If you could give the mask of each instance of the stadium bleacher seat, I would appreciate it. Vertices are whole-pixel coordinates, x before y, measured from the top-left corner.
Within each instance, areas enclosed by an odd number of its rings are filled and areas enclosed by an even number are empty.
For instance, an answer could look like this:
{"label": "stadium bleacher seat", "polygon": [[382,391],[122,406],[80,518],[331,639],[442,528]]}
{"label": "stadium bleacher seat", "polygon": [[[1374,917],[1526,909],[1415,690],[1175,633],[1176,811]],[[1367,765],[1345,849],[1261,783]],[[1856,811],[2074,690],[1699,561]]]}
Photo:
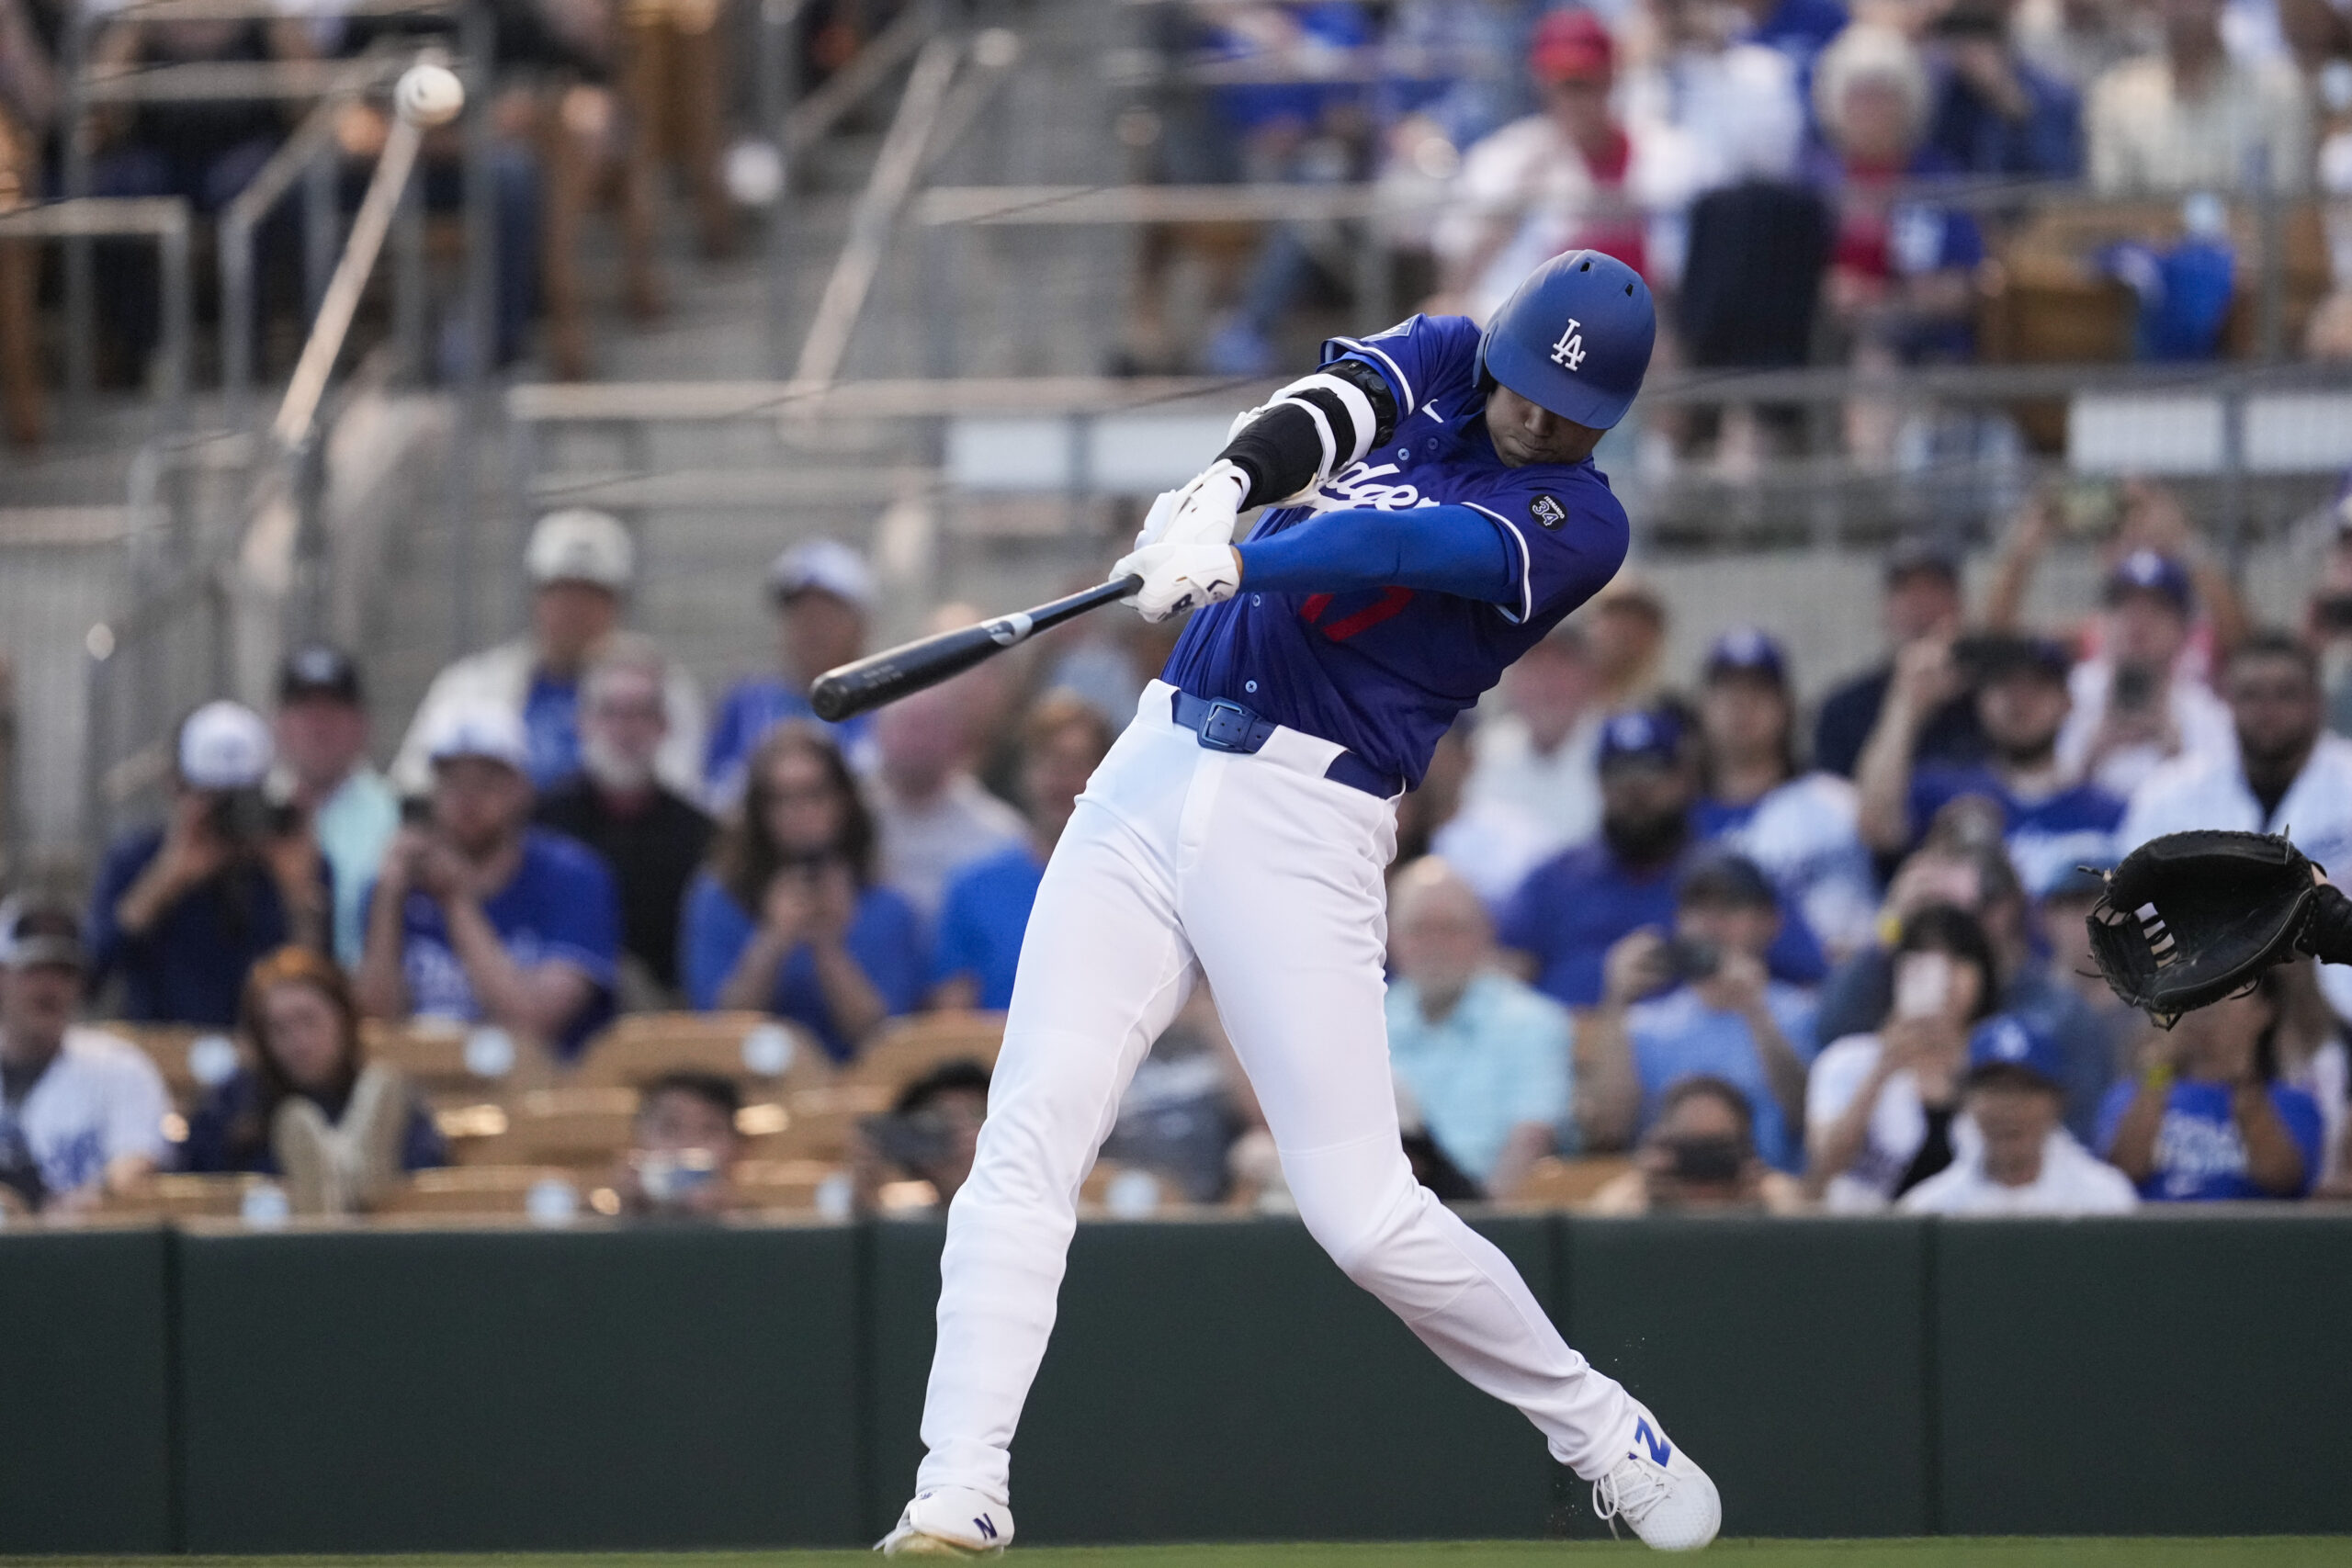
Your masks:
{"label": "stadium bleacher seat", "polygon": [[232,1076],[244,1061],[244,1050],[234,1035],[221,1029],[173,1025],[141,1025],[107,1021],[98,1027],[135,1044],[155,1066],[175,1102],[185,1109],[194,1106],[207,1089]]}
{"label": "stadium bleacher seat", "polygon": [[625,1015],[590,1043],[575,1073],[580,1084],[639,1087],[664,1073],[681,1070],[707,1072],[732,1078],[752,1093],[782,1086],[803,1087],[823,1083],[831,1075],[823,1052],[798,1027],[757,1012],[667,1013]]}
{"label": "stadium bleacher seat", "polygon": [[503,1032],[443,1019],[417,1019],[396,1023],[370,1021],[363,1024],[363,1043],[369,1057],[398,1068],[435,1105],[514,1089],[538,1075],[533,1053],[522,1052]]}
{"label": "stadium bleacher seat", "polygon": [[818,1210],[820,1190],[828,1180],[842,1173],[838,1166],[829,1161],[799,1159],[747,1159],[737,1164],[732,1179],[742,1205],[750,1210],[808,1213]]}
{"label": "stadium bleacher seat", "polygon": [[102,1211],[109,1216],[162,1220],[233,1217],[241,1215],[248,1192],[271,1181],[267,1177],[247,1174],[204,1175],[166,1173],[153,1176],[125,1191],[107,1197]]}
{"label": "stadium bleacher seat", "polygon": [[1170,1183],[1144,1168],[1100,1159],[1080,1185],[1080,1212],[1089,1217],[1143,1218],[1186,1206],[1181,1192]]}
{"label": "stadium bleacher seat", "polygon": [[804,1089],[745,1106],[737,1124],[745,1136],[747,1156],[755,1158],[839,1160],[846,1156],[856,1122],[862,1117],[888,1111],[897,1091],[895,1086],[884,1083],[845,1082]]}
{"label": "stadium bleacher seat", "polygon": [[972,1058],[992,1067],[1002,1043],[1004,1015],[997,1012],[955,1011],[917,1014],[891,1021],[845,1069],[846,1076],[859,1082],[900,1087],[947,1061]]}
{"label": "stadium bleacher seat", "polygon": [[526,1090],[502,1104],[469,1107],[443,1113],[436,1121],[449,1143],[453,1160],[464,1166],[542,1165],[583,1169],[605,1169],[627,1149],[638,1101],[637,1090],[621,1087],[569,1086]]}
{"label": "stadium bleacher seat", "polygon": [[1600,1189],[1634,1167],[1631,1156],[1612,1155],[1571,1158],[1545,1157],[1535,1162],[1528,1177],[1506,1201],[1513,1206],[1544,1209],[1571,1209],[1589,1201]]}
{"label": "stadium bleacher seat", "polygon": [[536,1201],[545,1204],[548,1194],[569,1194],[573,1206],[579,1203],[579,1184],[573,1172],[558,1168],[529,1166],[469,1166],[419,1171],[387,1195],[376,1211],[382,1215],[456,1215],[504,1218],[534,1213]]}

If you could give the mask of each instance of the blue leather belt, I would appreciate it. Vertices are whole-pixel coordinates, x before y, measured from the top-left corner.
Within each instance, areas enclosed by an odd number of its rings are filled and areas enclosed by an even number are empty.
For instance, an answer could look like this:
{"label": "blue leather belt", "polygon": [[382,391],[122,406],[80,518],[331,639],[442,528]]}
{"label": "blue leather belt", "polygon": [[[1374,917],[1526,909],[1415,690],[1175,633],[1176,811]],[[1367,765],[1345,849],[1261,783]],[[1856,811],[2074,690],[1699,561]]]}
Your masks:
{"label": "blue leather belt", "polygon": [[[1172,717],[1176,723],[1194,732],[1204,748],[1244,754],[1258,752],[1280,726],[1229,700],[1211,700],[1177,689],[1172,697]],[[1325,772],[1324,776],[1385,800],[1402,793],[1402,780],[1383,773],[1351,751],[1342,750]]]}

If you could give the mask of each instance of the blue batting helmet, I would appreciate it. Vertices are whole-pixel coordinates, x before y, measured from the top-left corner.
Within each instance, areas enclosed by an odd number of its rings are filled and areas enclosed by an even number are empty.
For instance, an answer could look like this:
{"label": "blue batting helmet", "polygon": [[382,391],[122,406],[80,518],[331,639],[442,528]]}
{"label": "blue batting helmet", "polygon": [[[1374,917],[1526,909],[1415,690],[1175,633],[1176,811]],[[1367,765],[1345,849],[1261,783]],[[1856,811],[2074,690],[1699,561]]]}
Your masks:
{"label": "blue batting helmet", "polygon": [[1480,368],[1506,388],[1556,415],[1591,428],[1608,429],[1620,422],[1641,387],[1656,336],[1656,310],[1650,291],[1638,274],[1622,261],[1594,250],[1580,250],[1557,256],[1532,271],[1487,324],[1480,347]]}

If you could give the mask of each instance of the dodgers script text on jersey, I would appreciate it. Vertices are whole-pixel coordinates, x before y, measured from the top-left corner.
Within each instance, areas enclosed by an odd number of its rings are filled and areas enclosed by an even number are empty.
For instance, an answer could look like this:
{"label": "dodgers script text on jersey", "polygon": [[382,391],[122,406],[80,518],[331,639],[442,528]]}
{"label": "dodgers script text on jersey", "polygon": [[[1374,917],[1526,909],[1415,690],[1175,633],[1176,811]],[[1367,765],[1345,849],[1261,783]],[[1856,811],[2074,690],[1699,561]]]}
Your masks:
{"label": "dodgers script text on jersey", "polygon": [[1443,593],[1393,587],[1340,594],[1253,592],[1245,579],[1236,597],[1195,614],[1170,658],[1164,679],[1194,695],[1234,700],[1265,718],[1340,743],[1376,767],[1418,785],[1438,739],[1521,653],[1610,581],[1622,565],[1629,541],[1626,513],[1594,464],[1506,466],[1487,435],[1476,363],[1481,330],[1467,318],[1419,316],[1367,340],[1333,339],[1325,355],[1365,361],[1379,369],[1395,395],[1399,419],[1388,440],[1295,506],[1268,508],[1250,537],[1266,538],[1320,513],[1355,509],[1395,511],[1450,504],[1472,507],[1493,521],[1512,570],[1509,602],[1490,605]]}

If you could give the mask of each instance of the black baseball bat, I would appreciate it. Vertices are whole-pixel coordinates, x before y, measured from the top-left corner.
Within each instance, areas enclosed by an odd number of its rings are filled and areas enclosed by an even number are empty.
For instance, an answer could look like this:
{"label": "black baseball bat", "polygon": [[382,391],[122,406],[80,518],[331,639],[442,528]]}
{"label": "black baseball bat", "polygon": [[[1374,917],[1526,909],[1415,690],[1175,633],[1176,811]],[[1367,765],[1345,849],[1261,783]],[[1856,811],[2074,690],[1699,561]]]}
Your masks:
{"label": "black baseball bat", "polygon": [[1131,574],[1027,610],[913,641],[826,671],[808,691],[811,707],[821,719],[838,722],[940,682],[1062,622],[1132,594],[1142,585],[1140,577]]}

